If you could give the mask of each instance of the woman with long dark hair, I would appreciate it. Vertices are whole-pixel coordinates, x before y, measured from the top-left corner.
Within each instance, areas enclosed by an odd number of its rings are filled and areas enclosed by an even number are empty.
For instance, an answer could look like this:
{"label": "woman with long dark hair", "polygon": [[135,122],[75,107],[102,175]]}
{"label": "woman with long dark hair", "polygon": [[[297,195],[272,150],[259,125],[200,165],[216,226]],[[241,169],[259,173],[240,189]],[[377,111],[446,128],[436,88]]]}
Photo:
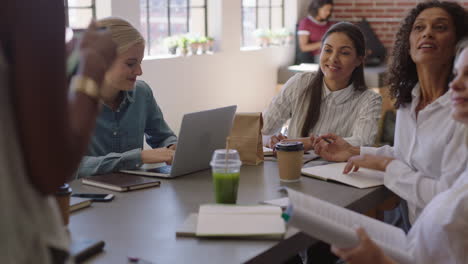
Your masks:
{"label": "woman with long dark hair", "polygon": [[[396,99],[397,115],[394,147],[385,146],[380,148],[355,147],[335,135],[324,135],[316,140],[314,148],[316,153],[327,160],[338,161],[345,161],[354,155],[362,155],[351,159],[349,164],[345,169],[345,173],[360,167],[371,168],[385,172],[384,180],[385,186],[408,202],[409,221],[413,223],[424,208],[434,196],[450,187],[465,168],[467,155],[461,135],[464,133],[462,125],[449,118],[450,112],[450,96],[447,92],[452,70],[456,43],[467,34],[468,22],[466,10],[455,2],[430,1],[421,3],[411,10],[402,23],[395,42],[393,59],[390,69],[390,87]],[[334,142],[330,144],[321,139],[326,138]]]}
{"label": "woman with long dark hair", "polygon": [[350,23],[342,22],[331,27],[323,37],[320,59],[320,66],[317,72],[311,72],[296,74],[286,83],[280,94],[275,97],[264,112],[264,121],[263,134],[270,136],[266,139],[271,147],[284,137],[278,133],[287,120],[290,119],[287,135],[290,139],[305,137],[304,141],[306,149],[311,149],[313,140],[315,135],[333,132],[343,136],[350,144],[361,145],[373,145],[377,130],[377,124],[381,109],[381,96],[367,89],[364,79],[363,61],[365,56],[365,42],[363,34],[358,27]]}
{"label": "woman with long dark hair", "polygon": [[[413,256],[413,263],[429,263],[438,264],[465,263],[468,259],[468,210],[466,205],[468,201],[468,171],[466,170],[453,185],[450,189],[437,195],[424,210],[407,236],[408,244],[407,251]],[[452,104],[452,118],[468,126],[468,38],[459,44],[454,70],[455,77],[450,84]],[[363,229],[358,229],[357,233],[360,241],[356,247],[351,249],[343,249],[333,248],[333,252],[350,264],[392,264],[396,262],[391,259],[371,240]],[[467,140],[463,136],[461,140]],[[466,141],[463,147],[466,148]]]}

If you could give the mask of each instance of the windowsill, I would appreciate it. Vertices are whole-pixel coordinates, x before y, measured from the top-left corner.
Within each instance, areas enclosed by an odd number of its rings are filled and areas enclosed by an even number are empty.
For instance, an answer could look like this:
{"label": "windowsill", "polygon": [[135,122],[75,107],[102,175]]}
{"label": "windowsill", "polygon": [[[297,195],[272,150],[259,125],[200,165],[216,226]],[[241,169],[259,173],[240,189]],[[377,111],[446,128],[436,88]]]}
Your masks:
{"label": "windowsill", "polygon": [[282,48],[291,46],[291,44],[287,44],[285,45],[277,45],[259,46],[249,46],[241,47],[240,50],[243,51],[256,51],[265,49],[270,48]]}
{"label": "windowsill", "polygon": [[185,55],[175,54],[177,55],[167,54],[161,54],[157,55],[145,56],[143,60],[157,60],[170,59],[183,58],[194,57],[198,57],[202,56],[211,55],[215,54],[215,52],[207,52],[205,53],[193,55],[189,53],[190,54],[183,56]]}

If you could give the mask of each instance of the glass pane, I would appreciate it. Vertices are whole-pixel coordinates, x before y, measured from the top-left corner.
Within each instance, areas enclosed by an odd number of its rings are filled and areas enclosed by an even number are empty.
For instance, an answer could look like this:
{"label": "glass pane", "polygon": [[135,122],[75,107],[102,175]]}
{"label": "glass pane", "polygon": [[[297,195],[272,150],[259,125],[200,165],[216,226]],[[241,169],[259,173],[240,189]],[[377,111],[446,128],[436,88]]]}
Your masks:
{"label": "glass pane", "polygon": [[272,8],[272,29],[284,28],[282,17],[282,8]]}
{"label": "glass pane", "polygon": [[258,11],[258,28],[265,29],[269,29],[270,27],[269,18],[269,8],[259,8]]}
{"label": "glass pane", "polygon": [[283,5],[283,1],[281,0],[271,0],[272,7],[273,6],[282,6]]}
{"label": "glass pane", "polygon": [[188,1],[186,0],[170,0],[170,6],[173,7],[187,7],[187,5]]}
{"label": "glass pane", "polygon": [[[141,32],[146,41],[148,40],[148,35],[147,10],[147,0],[140,0],[140,24]],[[145,54],[148,54],[148,46],[146,42],[146,49]]]}
{"label": "glass pane", "polygon": [[243,46],[254,46],[255,44],[255,38],[253,34],[256,28],[256,17],[255,8],[243,8],[243,19],[242,23],[243,29]]}
{"label": "glass pane", "polygon": [[205,27],[205,9],[203,8],[191,8],[190,13],[190,33],[196,36],[206,36]]}
{"label": "glass pane", "polygon": [[190,6],[194,6],[198,7],[205,6],[205,0],[190,0]]}
{"label": "glass pane", "polygon": [[261,7],[269,7],[270,3],[270,1],[268,0],[258,0],[258,6]]}
{"label": "glass pane", "polygon": [[69,8],[68,12],[69,16],[69,26],[74,29],[78,29],[87,28],[92,18],[92,9],[77,9]]}
{"label": "glass pane", "polygon": [[160,8],[167,7],[168,0],[149,0],[150,4],[151,7],[155,7]]}
{"label": "glass pane", "polygon": [[242,2],[242,6],[245,7],[255,7],[256,5],[256,0],[243,0]]}
{"label": "glass pane", "polygon": [[167,7],[156,7],[152,6],[150,14],[150,21],[149,25],[150,29],[149,37],[150,45],[149,49],[151,55],[161,54],[162,53],[166,53],[166,50],[163,45],[163,39],[168,36],[168,28]]}
{"label": "glass pane", "polygon": [[88,7],[92,5],[92,1],[90,0],[68,0],[68,6],[71,7]]}
{"label": "glass pane", "polygon": [[174,7],[170,9],[171,15],[170,13],[171,31],[171,35],[173,35],[184,34],[188,32],[187,23],[187,8],[183,7],[183,8],[178,7]]}

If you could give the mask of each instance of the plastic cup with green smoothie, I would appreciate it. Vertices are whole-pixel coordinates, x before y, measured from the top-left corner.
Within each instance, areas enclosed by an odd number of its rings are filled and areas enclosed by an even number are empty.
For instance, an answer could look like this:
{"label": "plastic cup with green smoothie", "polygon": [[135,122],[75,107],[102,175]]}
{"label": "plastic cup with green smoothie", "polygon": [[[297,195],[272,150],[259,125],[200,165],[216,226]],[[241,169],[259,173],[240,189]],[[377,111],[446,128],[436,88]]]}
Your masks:
{"label": "plastic cup with green smoothie", "polygon": [[226,151],[226,149],[219,149],[214,151],[212,159],[210,163],[212,169],[213,183],[214,187],[214,191],[216,203],[231,204],[235,204],[237,200],[237,194],[239,182],[241,162],[237,151],[233,149]]}

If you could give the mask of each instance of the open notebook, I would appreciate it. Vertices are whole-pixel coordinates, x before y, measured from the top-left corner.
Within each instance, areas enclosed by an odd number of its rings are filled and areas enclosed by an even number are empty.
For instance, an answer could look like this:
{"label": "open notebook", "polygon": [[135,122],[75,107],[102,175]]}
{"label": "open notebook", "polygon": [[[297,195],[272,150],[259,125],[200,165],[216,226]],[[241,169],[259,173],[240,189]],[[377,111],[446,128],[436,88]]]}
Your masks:
{"label": "open notebook", "polygon": [[401,264],[412,263],[412,257],[408,252],[407,248],[408,244],[406,236],[402,229],[396,227],[335,205],[290,189],[287,190],[292,208],[288,224],[318,239],[341,248],[351,248],[357,245],[359,240],[355,231],[356,226],[364,227],[366,231],[373,241],[383,249],[386,254]]}
{"label": "open notebook", "polygon": [[262,205],[248,206],[207,204],[200,206],[196,226],[195,235],[201,237],[216,237],[269,238],[281,238],[285,232],[285,224],[281,216],[282,212],[281,208],[273,206]]}
{"label": "open notebook", "polygon": [[379,171],[369,169],[361,168],[356,172],[353,172],[349,174],[344,174],[342,173],[346,163],[342,162],[343,163],[335,163],[324,165],[304,168],[300,171],[303,175],[320,179],[324,180],[328,180],[340,182],[354,187],[361,188],[368,188],[382,185],[384,184],[383,179],[384,173]]}

